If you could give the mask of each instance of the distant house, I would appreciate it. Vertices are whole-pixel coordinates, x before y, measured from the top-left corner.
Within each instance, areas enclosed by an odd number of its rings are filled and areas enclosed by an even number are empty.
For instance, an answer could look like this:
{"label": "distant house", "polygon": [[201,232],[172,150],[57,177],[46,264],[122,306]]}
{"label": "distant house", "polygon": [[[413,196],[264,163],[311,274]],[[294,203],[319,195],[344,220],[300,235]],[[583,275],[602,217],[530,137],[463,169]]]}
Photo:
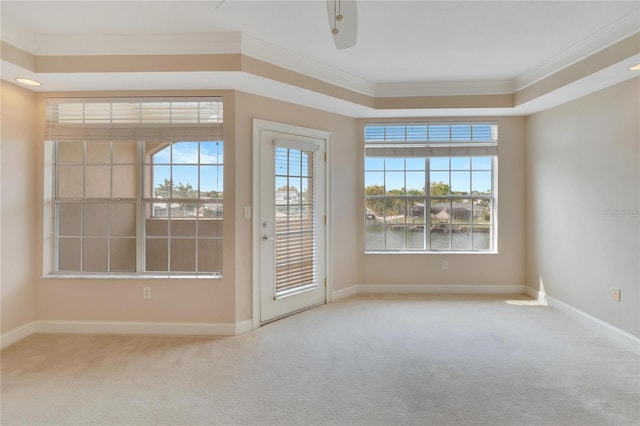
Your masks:
{"label": "distant house", "polygon": [[[159,204],[154,204],[153,211],[153,217],[160,217],[160,218],[168,216],[167,205],[168,204],[163,203]],[[177,203],[170,203],[171,216],[176,217],[180,215],[180,210],[181,204]]]}
{"label": "distant house", "polygon": [[276,205],[299,204],[300,198],[298,191],[294,189],[287,190],[277,190],[275,200]]}
{"label": "distant house", "polygon": [[[473,214],[477,216],[483,214],[482,209],[476,209],[475,211],[470,203],[455,202],[453,203],[440,203],[432,204],[430,210],[432,217],[442,220],[448,220],[451,216],[456,220],[464,220],[462,221],[470,220]],[[424,212],[424,204],[417,204],[412,208],[411,213],[414,216],[423,216]]]}
{"label": "distant house", "polygon": [[[171,217],[175,218],[180,217],[196,217],[196,211],[193,207],[193,205],[177,203],[171,203],[170,206]],[[200,217],[223,217],[223,203],[219,202],[215,202],[213,203],[209,203],[202,205],[199,209],[200,213]],[[159,203],[153,205],[153,213],[152,217],[159,218],[166,218],[168,215],[167,204],[163,203]]]}

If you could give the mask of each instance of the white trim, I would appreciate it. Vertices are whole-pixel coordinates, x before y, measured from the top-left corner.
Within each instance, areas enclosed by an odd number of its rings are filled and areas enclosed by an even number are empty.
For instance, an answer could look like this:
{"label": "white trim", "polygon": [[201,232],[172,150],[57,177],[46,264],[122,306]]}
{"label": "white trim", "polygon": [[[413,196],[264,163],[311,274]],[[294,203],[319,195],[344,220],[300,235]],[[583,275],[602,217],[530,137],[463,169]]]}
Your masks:
{"label": "white trim", "polygon": [[314,78],[363,94],[371,96],[375,93],[376,88],[376,84],[360,77],[356,76],[303,56],[278,46],[250,36],[246,34],[242,34],[242,44],[241,53],[259,60]]}
{"label": "white trim", "polygon": [[[7,347],[35,333],[93,334],[148,335],[190,335],[213,336],[231,336],[243,334],[253,329],[253,321],[249,319],[233,323],[181,323],[98,321],[33,321],[0,335],[0,349]],[[524,292],[531,297],[537,293],[549,306],[596,333],[604,336],[633,352],[640,354],[640,338],[633,335],[554,298],[547,296],[531,287],[518,285],[356,285],[332,292],[332,299],[335,301],[359,293],[411,293],[434,294],[516,294]]]}
{"label": "white trim", "polygon": [[363,285],[361,284],[357,286],[357,293],[400,293],[405,294],[409,293],[424,294],[523,294],[525,290],[525,285],[481,285],[447,284],[403,284]]}
{"label": "white trim", "polygon": [[11,27],[6,35],[3,21],[3,39],[13,45],[34,55],[45,56],[65,55],[72,56],[115,55],[165,55],[188,54],[243,54],[265,62],[367,95],[373,95],[377,86],[372,82],[300,55],[291,51],[240,32],[214,32],[187,34],[107,34],[97,35],[87,34],[80,38],[74,35],[34,35]]}
{"label": "white trim", "polygon": [[525,88],[606,48],[625,38],[630,36],[640,30],[638,23],[638,9],[634,11],[603,29],[584,39],[545,62],[531,69],[514,79],[513,84],[516,92]]}
{"label": "white trim", "polygon": [[334,251],[332,233],[332,225],[331,214],[333,210],[331,201],[332,197],[332,163],[332,150],[333,132],[327,132],[325,137],[324,156],[325,154],[324,171],[325,184],[324,197],[324,213],[326,218],[325,229],[325,242],[324,246],[325,252],[324,260],[325,268],[325,303],[331,303],[333,299],[333,255]]}
{"label": "white trim", "polygon": [[99,35],[85,34],[82,38],[75,35],[33,34],[4,21],[1,39],[29,53],[41,56],[64,55],[77,56],[92,55],[217,54],[242,54],[364,95],[380,97],[481,95],[498,94],[510,94],[521,90],[557,72],[638,32],[638,11],[634,10],[614,23],[582,40],[543,63],[530,69],[513,79],[502,80],[452,82],[417,82],[398,83],[388,82],[376,83],[309,58],[276,45],[240,32],[216,32],[172,34],[113,34]]}
{"label": "white trim", "polygon": [[543,305],[547,305],[546,296],[546,294],[542,291],[538,291],[538,290],[534,288],[529,286],[525,286],[524,290],[525,294],[532,298],[536,300],[541,304]]}
{"label": "white trim", "polygon": [[273,140],[273,144],[278,147],[289,149],[303,149],[309,151],[317,152],[320,150],[320,146],[316,144],[303,141],[291,141],[284,139],[278,139]]}
{"label": "white trim", "polygon": [[4,41],[20,49],[32,54],[35,54],[36,50],[36,35],[19,27],[3,18],[2,23],[1,35],[0,40]]}
{"label": "white trim", "polygon": [[260,320],[261,315],[260,308],[260,292],[259,279],[261,272],[260,263],[258,260],[260,251],[258,245],[261,232],[259,213],[259,207],[261,204],[260,179],[255,176],[261,171],[260,144],[260,131],[268,123],[261,120],[254,119],[252,133],[253,142],[252,151],[252,169],[253,173],[252,184],[252,226],[253,230],[252,247],[252,324],[253,329],[259,328],[261,323]]}
{"label": "white trim", "polygon": [[252,320],[245,320],[234,323],[207,323],[185,322],[142,322],[120,321],[78,321],[56,320],[38,320],[29,323],[3,334],[0,338],[0,348],[4,348],[25,338],[35,333],[54,334],[106,334],[129,335],[167,335],[204,336],[233,336],[242,334],[252,329]]}
{"label": "white trim", "polygon": [[559,300],[549,296],[545,296],[548,306],[558,311],[597,334],[608,338],[626,349],[633,351],[635,353],[640,354],[640,338],[614,326],[591,315]]}
{"label": "white trim", "polygon": [[[309,128],[283,123],[270,121],[254,118],[252,131],[253,147],[253,172],[252,185],[253,195],[252,199],[253,211],[252,227],[253,231],[252,248],[252,288],[253,292],[252,303],[252,324],[254,329],[261,326],[261,290],[260,286],[261,276],[260,260],[261,228],[261,214],[260,210],[261,202],[261,142],[261,131],[267,131],[276,133],[296,135],[324,140],[324,151],[326,158],[324,165],[324,183],[325,187],[324,214],[330,219],[330,188],[331,183],[330,150],[332,138],[332,133],[327,131]],[[325,227],[325,246],[324,272],[320,276],[326,278],[325,303],[329,303],[331,299],[332,280],[331,237],[331,221],[327,220]]]}
{"label": "white trim", "polygon": [[426,96],[447,96],[480,95],[509,94],[514,93],[514,80],[494,80],[489,81],[446,82],[418,82],[396,83],[376,83],[374,96],[379,97],[403,97]]}
{"label": "white trim", "polygon": [[336,301],[356,294],[358,293],[358,286],[354,285],[355,286],[351,286],[344,289],[337,290],[331,293],[331,295],[332,301]]}
{"label": "white trim", "polygon": [[36,329],[38,333],[62,333],[85,334],[129,334],[152,335],[193,335],[216,336],[231,336],[236,335],[237,323],[202,323],[180,322],[141,322],[119,321],[77,321],[55,320],[47,320],[45,321],[37,321]]}
{"label": "white trim", "polygon": [[638,12],[635,10],[614,23],[584,39],[545,62],[510,80],[469,81],[465,82],[440,82],[376,83],[316,61],[278,46],[240,32],[215,32],[188,34],[134,34],[84,35],[81,39],[73,35],[34,35],[3,21],[2,40],[30,53],[41,56],[62,55],[80,56],[85,55],[222,54],[244,54],[259,60],[366,95],[380,97],[509,94],[523,89],[639,31]]}
{"label": "white trim", "polygon": [[246,320],[242,321],[236,322],[235,327],[235,335],[238,335],[243,334],[252,330],[253,328],[253,321],[250,319]]}
{"label": "white trim", "polygon": [[36,321],[32,321],[19,327],[9,331],[5,333],[0,336],[0,349],[7,347],[23,339],[36,332],[37,328]]}

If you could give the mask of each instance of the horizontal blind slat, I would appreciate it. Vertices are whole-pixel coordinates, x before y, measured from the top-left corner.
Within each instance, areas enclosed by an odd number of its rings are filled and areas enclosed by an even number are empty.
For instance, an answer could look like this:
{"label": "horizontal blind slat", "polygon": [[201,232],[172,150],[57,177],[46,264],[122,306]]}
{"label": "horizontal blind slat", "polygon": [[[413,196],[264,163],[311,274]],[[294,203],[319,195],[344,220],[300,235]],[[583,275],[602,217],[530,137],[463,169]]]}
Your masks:
{"label": "horizontal blind slat", "polygon": [[120,99],[116,100],[96,99],[48,99],[46,109],[46,123],[45,136],[47,140],[146,140],[151,141],[189,138],[193,140],[210,140],[214,132],[218,138],[222,138],[223,109],[222,98],[195,99],[169,100]]}

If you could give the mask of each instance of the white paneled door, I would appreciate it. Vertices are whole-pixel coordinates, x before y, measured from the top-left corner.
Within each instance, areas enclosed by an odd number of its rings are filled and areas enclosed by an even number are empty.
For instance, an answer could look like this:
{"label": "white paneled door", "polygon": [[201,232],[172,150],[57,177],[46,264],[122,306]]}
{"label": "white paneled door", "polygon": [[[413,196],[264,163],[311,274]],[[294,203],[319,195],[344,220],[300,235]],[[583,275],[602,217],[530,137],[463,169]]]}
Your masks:
{"label": "white paneled door", "polygon": [[314,130],[269,123],[256,120],[254,142],[256,161],[259,170],[254,170],[254,190],[258,191],[257,211],[254,220],[254,253],[257,257],[253,264],[258,270],[254,272],[254,291],[259,292],[259,300],[253,299],[259,306],[254,306],[254,314],[259,311],[260,323],[268,322],[326,302],[325,233],[325,156],[328,134]]}

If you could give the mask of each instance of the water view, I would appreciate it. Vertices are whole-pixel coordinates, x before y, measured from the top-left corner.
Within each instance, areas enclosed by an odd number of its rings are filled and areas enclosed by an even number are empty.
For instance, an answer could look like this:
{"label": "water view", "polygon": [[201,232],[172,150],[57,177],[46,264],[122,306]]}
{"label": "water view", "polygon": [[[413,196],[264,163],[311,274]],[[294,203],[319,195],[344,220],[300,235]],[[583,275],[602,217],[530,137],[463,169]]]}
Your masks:
{"label": "water view", "polygon": [[485,225],[478,226],[468,225],[432,225],[428,233],[424,224],[388,224],[380,223],[375,220],[367,219],[365,226],[365,247],[367,251],[386,250],[414,250],[418,251],[425,250],[450,250],[455,251],[478,250],[491,250],[491,234],[489,226]]}

